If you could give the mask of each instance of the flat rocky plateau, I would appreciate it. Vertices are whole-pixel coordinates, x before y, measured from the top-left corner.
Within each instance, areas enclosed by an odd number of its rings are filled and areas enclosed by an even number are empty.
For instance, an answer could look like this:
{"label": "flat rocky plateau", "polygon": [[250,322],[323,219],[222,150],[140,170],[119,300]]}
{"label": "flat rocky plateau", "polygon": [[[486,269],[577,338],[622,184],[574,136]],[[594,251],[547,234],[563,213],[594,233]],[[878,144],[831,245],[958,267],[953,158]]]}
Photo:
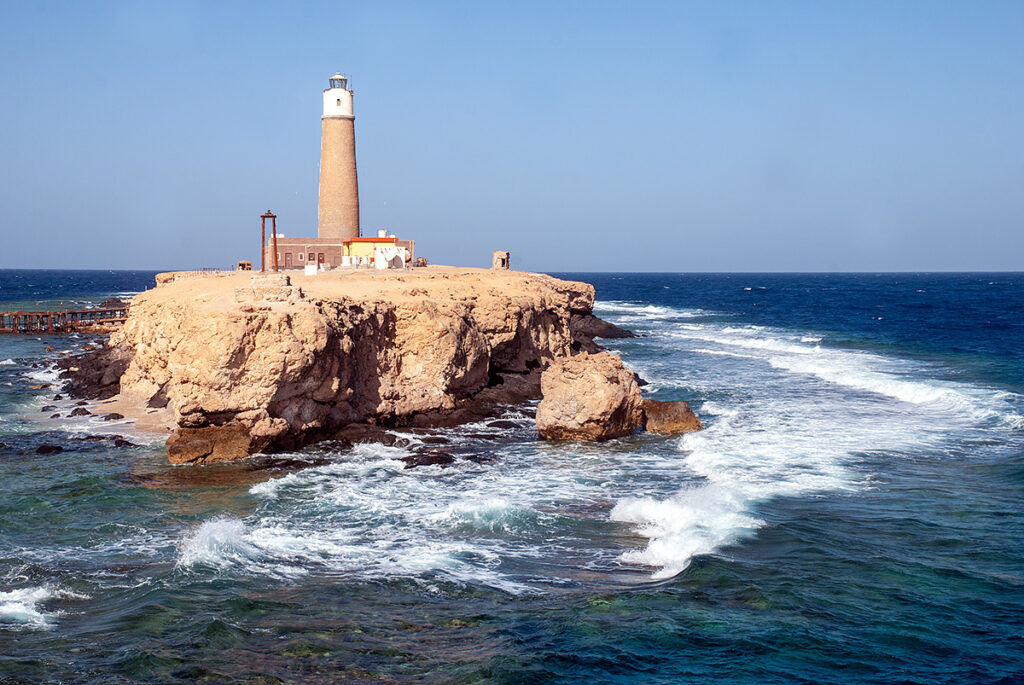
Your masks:
{"label": "flat rocky plateau", "polygon": [[168,457],[174,463],[204,463],[287,449],[376,427],[449,425],[490,415],[496,407],[538,397],[540,372],[555,359],[598,350],[594,336],[619,337],[631,334],[592,316],[593,286],[525,272],[428,266],[405,271],[331,271],[313,276],[248,272],[199,276],[187,272],[158,275],[157,287],[133,298],[127,323],[111,336],[105,348],[64,362],[72,393],[96,399],[115,399],[119,411],[131,417],[159,413],[171,431],[167,443]]}

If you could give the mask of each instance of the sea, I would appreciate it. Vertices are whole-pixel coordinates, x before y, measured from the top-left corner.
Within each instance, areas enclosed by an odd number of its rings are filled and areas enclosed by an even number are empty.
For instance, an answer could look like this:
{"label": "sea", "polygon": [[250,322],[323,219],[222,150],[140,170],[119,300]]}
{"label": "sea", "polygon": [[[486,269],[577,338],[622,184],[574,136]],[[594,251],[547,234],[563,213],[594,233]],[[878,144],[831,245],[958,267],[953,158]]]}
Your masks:
{"label": "sea", "polygon": [[[296,452],[210,466],[169,466],[159,440],[124,421],[68,416],[75,403],[62,395],[52,363],[95,337],[0,334],[0,683],[316,683],[361,682],[513,683],[1024,683],[1024,273],[736,274],[557,273],[596,286],[596,314],[637,333],[638,338],[602,341],[643,378],[650,398],[689,401],[706,429],[676,438],[643,433],[603,443],[553,443],[536,440],[533,405],[506,408],[500,418],[450,429],[400,433],[406,447],[325,443]],[[153,287],[152,272],[0,271],[0,309],[91,304]],[[409,468],[399,459],[424,441],[461,457],[454,466]],[[43,444],[63,450],[40,455]]]}

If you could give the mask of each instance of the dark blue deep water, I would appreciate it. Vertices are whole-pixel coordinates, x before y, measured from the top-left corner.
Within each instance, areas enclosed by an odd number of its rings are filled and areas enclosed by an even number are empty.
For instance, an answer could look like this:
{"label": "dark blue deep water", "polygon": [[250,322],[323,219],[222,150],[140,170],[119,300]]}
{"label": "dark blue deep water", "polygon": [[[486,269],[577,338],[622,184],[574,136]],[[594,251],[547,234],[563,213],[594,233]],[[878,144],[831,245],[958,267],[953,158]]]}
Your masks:
{"label": "dark blue deep water", "polygon": [[[446,440],[445,450],[482,457],[451,468],[404,469],[402,447],[321,445],[276,461],[258,457],[226,466],[171,468],[158,440],[124,422],[66,417],[71,407],[56,385],[49,367],[58,354],[84,345],[84,338],[0,337],[0,682],[432,682],[1023,683],[1024,663],[1024,274],[555,274],[595,284],[600,315],[644,336],[606,343],[647,380],[652,398],[689,400],[707,429],[678,438],[638,435],[598,445],[538,443],[529,407],[508,408],[512,429],[479,424],[403,438]],[[151,287],[153,273],[0,271],[0,299],[36,303],[99,299]],[[63,446],[59,453],[36,454],[42,443]],[[114,433],[134,443],[116,447]]]}

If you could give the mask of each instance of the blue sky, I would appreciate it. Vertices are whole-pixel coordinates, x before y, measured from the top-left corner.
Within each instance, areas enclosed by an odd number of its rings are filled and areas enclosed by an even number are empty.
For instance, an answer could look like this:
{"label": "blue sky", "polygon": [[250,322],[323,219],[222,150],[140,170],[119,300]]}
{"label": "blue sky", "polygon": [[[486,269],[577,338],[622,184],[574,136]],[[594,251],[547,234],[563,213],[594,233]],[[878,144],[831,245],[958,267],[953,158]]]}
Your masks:
{"label": "blue sky", "polygon": [[190,268],[258,258],[258,215],[270,207],[286,235],[315,235],[321,95],[331,72],[350,74],[355,92],[357,148],[364,233],[385,227],[417,242],[417,253],[439,263],[487,266],[491,249],[511,249],[516,268],[539,270],[773,271],[1024,270],[1024,2],[687,2],[319,3],[0,2],[0,131],[0,204],[3,241],[0,268]]}

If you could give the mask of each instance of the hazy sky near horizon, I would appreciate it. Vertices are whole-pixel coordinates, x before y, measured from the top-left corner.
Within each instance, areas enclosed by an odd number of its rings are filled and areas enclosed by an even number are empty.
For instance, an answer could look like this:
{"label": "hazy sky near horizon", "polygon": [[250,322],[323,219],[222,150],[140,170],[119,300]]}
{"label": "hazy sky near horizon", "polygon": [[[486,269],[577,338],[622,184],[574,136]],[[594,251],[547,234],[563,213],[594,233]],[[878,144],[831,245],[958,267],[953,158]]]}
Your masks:
{"label": "hazy sky near horizon", "polygon": [[290,236],[315,235],[321,92],[336,69],[350,76],[354,91],[363,234],[385,227],[417,242],[417,254],[439,263],[488,266],[492,249],[511,249],[515,268],[555,271],[763,271],[1024,270],[1024,2],[568,2],[438,3],[18,2],[0,1],[0,182],[1,268],[190,268],[258,258],[259,215],[269,208],[279,215],[279,231]]}

